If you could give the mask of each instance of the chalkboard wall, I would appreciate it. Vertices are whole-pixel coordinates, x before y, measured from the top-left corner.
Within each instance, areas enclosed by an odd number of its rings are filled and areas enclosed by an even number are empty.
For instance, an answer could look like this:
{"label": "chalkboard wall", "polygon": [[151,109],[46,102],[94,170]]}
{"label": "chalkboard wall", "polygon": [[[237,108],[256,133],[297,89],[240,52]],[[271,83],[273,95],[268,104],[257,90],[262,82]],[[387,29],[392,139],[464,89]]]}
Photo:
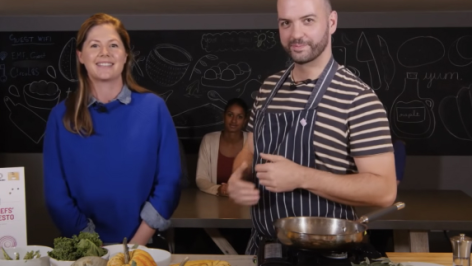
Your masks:
{"label": "chalkboard wall", "polygon": [[[472,36],[470,28],[400,28],[376,29],[339,29],[333,37],[333,54],[338,62],[347,66],[375,90],[387,110],[394,135],[406,142],[408,155],[472,155]],[[130,31],[135,60],[133,74],[139,84],[161,95],[165,100],[172,115],[180,138],[189,152],[196,152],[201,138],[205,134],[222,128],[222,112],[226,102],[233,97],[241,97],[251,106],[258,89],[264,79],[271,74],[285,68],[291,61],[281,47],[277,30],[189,31]],[[51,109],[75,90],[77,83],[75,51],[75,32],[0,32],[0,93],[2,97],[0,104],[0,152],[41,152],[46,122]]]}

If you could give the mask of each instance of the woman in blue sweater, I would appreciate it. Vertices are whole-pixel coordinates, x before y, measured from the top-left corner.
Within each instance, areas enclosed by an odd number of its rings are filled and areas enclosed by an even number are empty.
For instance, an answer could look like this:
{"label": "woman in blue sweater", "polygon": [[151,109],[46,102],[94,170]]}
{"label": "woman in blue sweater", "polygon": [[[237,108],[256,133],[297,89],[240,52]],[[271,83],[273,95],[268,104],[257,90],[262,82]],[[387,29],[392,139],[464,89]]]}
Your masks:
{"label": "woman in blue sweater", "polygon": [[133,79],[131,73],[132,56],[129,35],[119,20],[106,14],[95,14],[84,22],[77,35],[77,64],[79,81],[77,90],[67,99],[53,109],[48,120],[44,143],[44,183],[46,203],[51,217],[64,236],[69,237],[82,231],[96,231],[104,243],[121,243],[126,236],[132,243],[145,245],[157,230],[166,230],[170,223],[169,219],[177,206],[180,195],[179,178],[181,173],[178,140],[172,119],[163,99],[141,87]]}

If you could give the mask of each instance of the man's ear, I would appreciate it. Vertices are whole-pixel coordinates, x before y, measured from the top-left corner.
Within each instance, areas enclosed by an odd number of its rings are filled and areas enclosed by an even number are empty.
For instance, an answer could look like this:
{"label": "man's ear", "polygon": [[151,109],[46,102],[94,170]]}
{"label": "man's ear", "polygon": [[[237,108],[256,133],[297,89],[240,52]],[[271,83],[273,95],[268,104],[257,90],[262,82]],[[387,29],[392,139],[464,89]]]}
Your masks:
{"label": "man's ear", "polygon": [[330,14],[329,17],[329,27],[330,34],[334,34],[337,29],[338,16],[337,12],[333,10]]}

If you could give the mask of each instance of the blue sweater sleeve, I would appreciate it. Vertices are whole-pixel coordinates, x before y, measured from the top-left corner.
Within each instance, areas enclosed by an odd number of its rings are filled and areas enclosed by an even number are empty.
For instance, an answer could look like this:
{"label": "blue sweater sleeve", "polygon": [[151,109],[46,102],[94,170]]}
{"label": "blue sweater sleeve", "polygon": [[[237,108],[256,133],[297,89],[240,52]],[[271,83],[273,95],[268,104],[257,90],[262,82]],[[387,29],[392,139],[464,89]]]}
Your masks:
{"label": "blue sweater sleeve", "polygon": [[[159,102],[158,127],[158,156],[157,169],[154,183],[154,187],[148,200],[157,212],[158,216],[154,219],[160,220],[160,216],[167,220],[171,217],[179,202],[180,196],[180,183],[181,169],[178,139],[175,127],[171,116],[164,102],[161,98]],[[151,226],[145,217],[141,217]],[[143,216],[143,211],[140,215]]]}
{"label": "blue sweater sleeve", "polygon": [[78,234],[82,230],[88,226],[88,218],[79,210],[74,201],[70,196],[68,187],[62,167],[62,162],[63,158],[57,143],[58,133],[59,129],[62,125],[57,117],[57,113],[53,110],[49,117],[44,138],[43,155],[44,187],[44,192],[47,209],[54,223],[64,236],[70,237],[74,234]]}
{"label": "blue sweater sleeve", "polygon": [[406,163],[406,149],[404,144],[400,141],[396,141],[394,144],[394,148],[395,164],[397,180],[402,182]]}

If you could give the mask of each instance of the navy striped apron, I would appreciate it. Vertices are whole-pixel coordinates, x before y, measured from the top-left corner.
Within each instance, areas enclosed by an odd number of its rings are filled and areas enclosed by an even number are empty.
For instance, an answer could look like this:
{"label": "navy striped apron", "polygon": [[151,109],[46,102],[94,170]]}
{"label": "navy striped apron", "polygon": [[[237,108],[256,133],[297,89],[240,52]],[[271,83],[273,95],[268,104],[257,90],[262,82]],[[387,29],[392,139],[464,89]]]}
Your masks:
{"label": "navy striped apron", "polygon": [[267,112],[268,106],[284,83],[293,68],[293,64],[288,68],[277,83],[261,108],[255,112],[253,129],[254,143],[253,178],[260,192],[261,197],[258,203],[252,207],[251,211],[253,226],[251,237],[246,250],[246,254],[251,255],[257,254],[259,241],[263,238],[276,241],[276,234],[273,222],[279,218],[304,216],[333,217],[353,220],[356,216],[352,207],[334,202],[318,196],[306,190],[298,189],[291,192],[276,193],[266,190],[264,186],[260,185],[254,171],[255,165],[265,161],[260,157],[260,153],[280,155],[298,164],[308,167],[315,168],[315,156],[313,143],[314,127],[316,116],[316,109],[339,67],[337,63],[332,57],[319,78],[306,105],[303,110],[274,113]]}

